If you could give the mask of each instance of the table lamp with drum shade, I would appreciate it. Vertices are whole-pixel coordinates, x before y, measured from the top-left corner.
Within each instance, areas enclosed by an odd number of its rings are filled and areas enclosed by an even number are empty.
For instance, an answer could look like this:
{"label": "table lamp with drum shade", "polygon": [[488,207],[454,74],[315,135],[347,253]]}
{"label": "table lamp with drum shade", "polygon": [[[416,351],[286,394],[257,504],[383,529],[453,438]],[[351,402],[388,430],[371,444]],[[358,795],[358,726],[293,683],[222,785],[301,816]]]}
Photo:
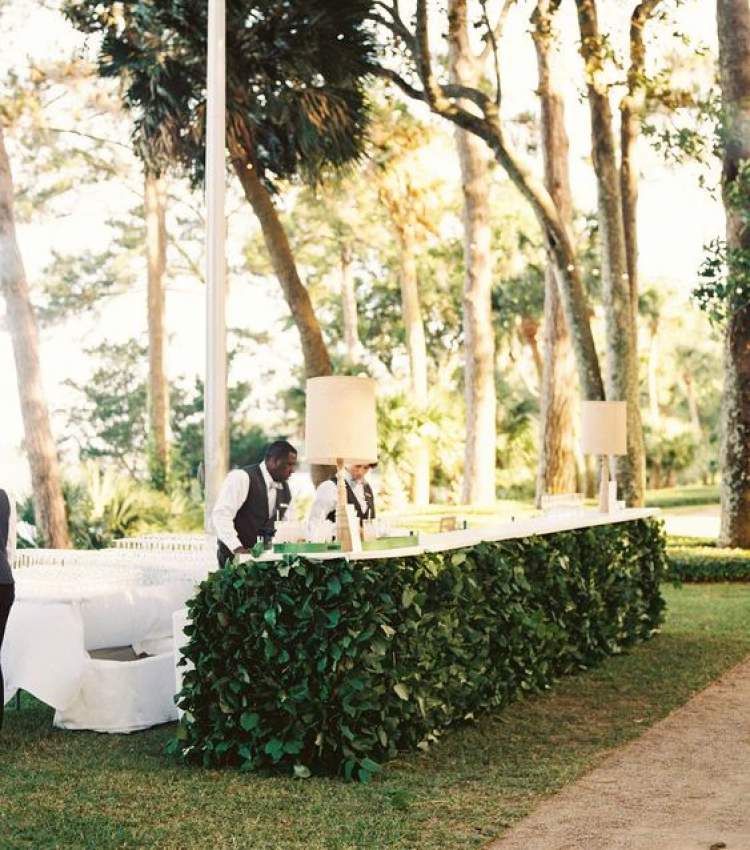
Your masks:
{"label": "table lamp with drum shade", "polygon": [[599,510],[608,513],[615,509],[616,505],[617,488],[614,464],[614,456],[627,454],[627,409],[625,401],[582,401],[582,412],[581,448],[584,454],[596,455],[602,457],[599,496]]}
{"label": "table lamp with drum shade", "polygon": [[336,465],[337,471],[336,535],[343,551],[352,551],[352,539],[346,512],[347,499],[344,472],[344,464],[368,464],[378,462],[375,394],[375,381],[367,377],[331,376],[308,379],[306,391],[305,450],[307,463],[315,464]]}

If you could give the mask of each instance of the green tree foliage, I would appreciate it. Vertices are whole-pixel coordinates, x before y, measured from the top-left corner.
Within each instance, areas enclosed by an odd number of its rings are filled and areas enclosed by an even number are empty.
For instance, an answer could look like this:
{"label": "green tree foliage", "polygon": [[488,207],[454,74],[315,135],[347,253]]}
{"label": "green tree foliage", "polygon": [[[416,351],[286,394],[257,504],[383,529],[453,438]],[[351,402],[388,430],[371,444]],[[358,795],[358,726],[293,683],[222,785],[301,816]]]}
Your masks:
{"label": "green tree foliage", "polygon": [[[334,0],[310,0],[303,4],[277,0],[244,0],[227,4],[227,140],[230,151],[240,151],[260,170],[269,184],[301,174],[315,180],[327,166],[340,166],[361,155],[368,107],[363,78],[373,47],[370,32],[362,23],[370,2],[355,0],[342,4]],[[109,0],[68,0],[63,7],[73,24],[85,32],[101,35],[99,69],[103,76],[120,78],[124,84],[124,97],[135,118],[135,143],[142,157],[157,170],[170,163],[180,163],[197,183],[202,180],[204,165],[207,4],[201,0]]]}
{"label": "green tree foliage", "polygon": [[[69,413],[69,440],[76,440],[81,458],[113,465],[133,480],[145,480],[148,442],[146,350],[136,339],[120,344],[105,343],[85,351],[97,364],[90,378],[84,383],[70,381],[69,385],[78,392],[81,402]],[[194,485],[203,457],[203,382],[197,378],[192,386],[174,382],[171,389],[170,423],[173,439],[170,477],[173,490],[198,497]],[[244,412],[252,390],[247,382],[234,382],[229,389],[230,429],[230,464],[242,465],[259,461],[270,438],[259,426],[249,423]]]}
{"label": "green tree foliage", "polygon": [[132,476],[138,475],[146,454],[147,437],[146,423],[147,386],[143,373],[143,365],[146,361],[146,350],[135,339],[122,344],[104,343],[83,352],[98,362],[89,380],[82,384],[68,379],[67,384],[82,395],[82,403],[69,413],[69,425],[78,443],[81,458],[105,459],[113,462]]}
{"label": "green tree foliage", "polygon": [[[750,306],[750,250],[742,247],[728,247],[726,240],[717,238],[706,246],[706,255],[699,271],[700,282],[693,292],[694,299],[713,323],[721,325],[735,314]],[[750,226],[750,162],[745,160],[740,165],[733,179],[727,186],[724,193],[726,206],[735,212],[744,230]]]}
{"label": "green tree foliage", "polygon": [[38,222],[42,216],[68,215],[82,186],[123,178],[130,158],[128,145],[121,135],[123,124],[111,86],[103,85],[91,64],[75,57],[58,59],[12,71],[0,84],[0,117],[13,147],[16,188],[16,216],[19,223]]}

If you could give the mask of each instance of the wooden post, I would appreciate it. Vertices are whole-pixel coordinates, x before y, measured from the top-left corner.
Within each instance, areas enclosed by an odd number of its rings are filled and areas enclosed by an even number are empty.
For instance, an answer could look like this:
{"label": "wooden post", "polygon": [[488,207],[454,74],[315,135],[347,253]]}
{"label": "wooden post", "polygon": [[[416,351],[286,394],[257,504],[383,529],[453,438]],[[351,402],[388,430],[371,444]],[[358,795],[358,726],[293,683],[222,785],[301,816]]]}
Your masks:
{"label": "wooden post", "polygon": [[225,46],[226,19],[225,0],[209,0],[207,84],[206,159],[207,249],[206,302],[206,370],[204,396],[205,529],[212,530],[211,514],[228,466],[228,414],[227,391],[225,234],[225,89],[226,69]]}
{"label": "wooden post", "polygon": [[600,456],[600,476],[599,499],[599,511],[605,513],[609,513],[609,465],[606,456]]}
{"label": "wooden post", "polygon": [[348,552],[352,551],[352,540],[346,512],[347,499],[346,492],[344,462],[342,458],[337,458],[337,496],[336,519],[336,531],[337,539],[341,546],[342,551]]}

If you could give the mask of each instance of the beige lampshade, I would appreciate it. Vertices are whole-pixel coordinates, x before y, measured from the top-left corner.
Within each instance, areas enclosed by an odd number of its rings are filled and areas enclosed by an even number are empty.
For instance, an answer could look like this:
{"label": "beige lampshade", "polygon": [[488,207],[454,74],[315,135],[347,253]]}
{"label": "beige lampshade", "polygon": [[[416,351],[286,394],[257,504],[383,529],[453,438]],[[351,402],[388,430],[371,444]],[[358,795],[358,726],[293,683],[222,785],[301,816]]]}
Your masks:
{"label": "beige lampshade", "polygon": [[584,454],[603,455],[622,455],[627,454],[626,434],[626,419],[627,413],[625,401],[582,401],[582,412],[581,447]]}
{"label": "beige lampshade", "polygon": [[339,457],[348,463],[376,463],[378,458],[375,394],[375,381],[367,377],[333,376],[307,379],[305,446],[306,459],[309,463],[322,464],[335,464]]}

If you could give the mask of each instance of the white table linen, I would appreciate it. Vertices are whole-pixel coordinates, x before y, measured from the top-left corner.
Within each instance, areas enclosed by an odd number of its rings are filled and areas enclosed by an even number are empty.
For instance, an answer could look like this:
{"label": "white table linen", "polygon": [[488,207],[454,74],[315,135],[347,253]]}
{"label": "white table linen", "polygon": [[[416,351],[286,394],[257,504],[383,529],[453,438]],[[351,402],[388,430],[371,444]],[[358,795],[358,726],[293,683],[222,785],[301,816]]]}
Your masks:
{"label": "white table linen", "polygon": [[[2,651],[2,662],[6,685],[6,700],[10,700],[18,689],[26,690],[60,711],[68,710],[80,693],[86,671],[92,662],[88,651],[130,645],[137,655],[153,646],[163,647],[164,640],[172,637],[172,612],[184,607],[201,578],[208,574],[208,567],[201,568],[191,565],[182,570],[175,566],[165,569],[88,564],[84,565],[27,567],[16,571],[16,601],[11,610]],[[123,665],[132,662],[108,662]]]}

